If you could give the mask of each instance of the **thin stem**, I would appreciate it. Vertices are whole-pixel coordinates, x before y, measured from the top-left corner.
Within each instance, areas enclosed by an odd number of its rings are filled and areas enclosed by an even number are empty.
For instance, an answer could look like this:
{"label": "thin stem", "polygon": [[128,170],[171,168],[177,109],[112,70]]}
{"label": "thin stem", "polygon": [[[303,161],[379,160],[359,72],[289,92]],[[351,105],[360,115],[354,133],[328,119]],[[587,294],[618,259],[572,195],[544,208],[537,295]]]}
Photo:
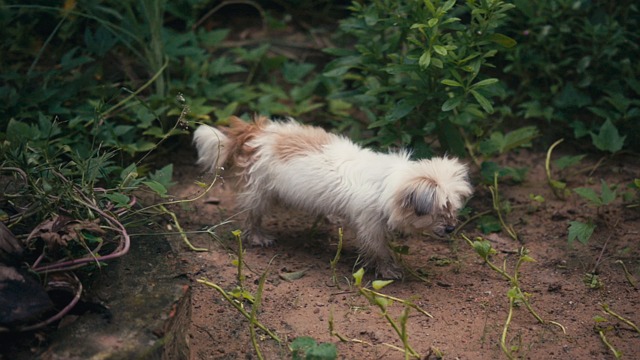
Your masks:
{"label": "thin stem", "polygon": [[260,350],[257,339],[255,328],[256,323],[258,322],[257,317],[257,313],[261,305],[262,295],[267,274],[268,274],[268,268],[260,277],[254,303],[252,305],[251,317],[250,322],[250,335],[252,343],[257,355],[258,359],[263,360],[264,358]]}
{"label": "thin stem", "polygon": [[601,304],[601,306],[606,313],[612,316],[625,323],[631,327],[637,332],[640,334],[640,330],[637,325],[631,321],[618,314],[611,310],[607,304]]}
{"label": "thin stem", "polygon": [[406,300],[388,295],[381,293],[375,291],[367,288],[360,288],[360,290],[361,290],[369,296],[377,296],[381,297],[398,302],[410,307],[423,314],[431,318],[433,318],[433,316],[413,303]]}
{"label": "thin stem", "polygon": [[338,228],[338,244],[337,248],[336,253],[333,260],[330,261],[330,265],[332,272],[332,281],[335,286],[339,289],[340,289],[340,287],[339,282],[337,278],[336,267],[341,255],[343,240],[343,230],[340,226],[340,228]]}
{"label": "thin stem", "polygon": [[508,331],[509,326],[512,318],[514,302],[514,298],[513,297],[509,297],[509,309],[507,318],[504,325],[501,337],[500,344],[502,349],[506,356],[510,359],[514,359],[513,355],[511,353],[506,344],[506,339]]}
{"label": "thin stem", "polygon": [[134,92],[110,108],[101,115],[105,116],[114,111],[129,101],[155,82],[161,75],[168,65],[169,61],[167,59],[164,64],[160,68],[154,75],[154,76]]}
{"label": "thin stem", "polygon": [[493,187],[489,187],[492,197],[493,207],[497,214],[500,222],[502,226],[513,239],[517,241],[519,240],[517,234],[514,230],[512,226],[508,225],[503,218],[502,213],[500,206],[500,201],[498,187],[498,176],[497,171],[494,175],[494,182]]}
{"label": "thin stem", "polygon": [[617,263],[618,263],[622,266],[625,277],[627,281],[632,287],[636,289],[638,288],[634,279],[632,275],[628,270],[626,266],[622,260],[618,260],[614,262]]}
{"label": "thin stem", "polygon": [[622,357],[622,353],[615,349],[612,344],[610,344],[605,335],[603,330],[598,330],[598,333],[600,337],[603,342],[611,352],[612,352],[616,359],[620,359]]}
{"label": "thin stem", "polygon": [[181,226],[179,221],[175,213],[169,210],[163,205],[156,206],[164,213],[168,215],[172,218],[174,224],[178,230],[183,241],[189,248],[190,250],[198,252],[205,252],[209,250],[206,248],[200,248],[196,247],[191,243],[186,234]]}
{"label": "thin stem", "polygon": [[556,198],[560,199],[564,198],[556,191],[558,190],[553,179],[552,178],[550,164],[551,155],[555,147],[559,145],[565,139],[560,139],[553,143],[549,148],[546,155],[545,165],[545,169],[548,183],[553,192],[556,197]]}

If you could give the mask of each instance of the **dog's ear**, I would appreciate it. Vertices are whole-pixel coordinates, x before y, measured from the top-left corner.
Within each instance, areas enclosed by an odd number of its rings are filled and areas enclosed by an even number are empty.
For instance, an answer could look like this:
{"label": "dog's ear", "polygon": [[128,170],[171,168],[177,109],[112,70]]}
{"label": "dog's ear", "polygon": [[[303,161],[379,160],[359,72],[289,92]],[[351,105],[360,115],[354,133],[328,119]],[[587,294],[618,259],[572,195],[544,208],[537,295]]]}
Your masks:
{"label": "dog's ear", "polygon": [[423,216],[434,212],[437,200],[436,196],[437,188],[437,184],[430,178],[423,177],[412,180],[405,189],[402,196],[401,206],[406,209],[412,209],[417,216]]}

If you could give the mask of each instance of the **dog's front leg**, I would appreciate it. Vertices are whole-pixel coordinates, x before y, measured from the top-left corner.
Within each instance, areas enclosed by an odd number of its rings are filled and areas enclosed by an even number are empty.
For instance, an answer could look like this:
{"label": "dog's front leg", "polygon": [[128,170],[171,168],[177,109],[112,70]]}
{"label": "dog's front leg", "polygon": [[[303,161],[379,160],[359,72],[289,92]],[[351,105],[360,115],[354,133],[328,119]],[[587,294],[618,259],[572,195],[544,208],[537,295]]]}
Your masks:
{"label": "dog's front leg", "polygon": [[250,210],[246,219],[244,228],[245,230],[244,239],[250,244],[254,246],[259,246],[264,247],[273,245],[274,241],[271,237],[264,233],[261,227],[262,217],[262,212],[259,213],[253,210]]}
{"label": "dog's front leg", "polygon": [[376,277],[388,279],[400,279],[403,275],[402,270],[396,261],[392,253],[386,238],[386,228],[378,226],[359,226],[358,233],[359,251],[366,265],[371,265],[375,266]]}

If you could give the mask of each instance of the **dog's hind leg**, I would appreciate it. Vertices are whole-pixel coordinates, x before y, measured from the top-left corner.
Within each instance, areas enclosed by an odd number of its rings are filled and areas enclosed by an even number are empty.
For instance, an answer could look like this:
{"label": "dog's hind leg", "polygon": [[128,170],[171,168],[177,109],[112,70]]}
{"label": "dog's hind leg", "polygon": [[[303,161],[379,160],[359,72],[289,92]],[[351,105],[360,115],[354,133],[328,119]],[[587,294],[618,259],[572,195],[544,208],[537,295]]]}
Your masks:
{"label": "dog's hind leg", "polygon": [[246,212],[246,216],[243,229],[244,231],[243,237],[248,244],[255,246],[271,246],[274,242],[273,238],[264,233],[261,227],[262,219],[263,216],[270,207],[271,202],[263,197],[251,192],[242,193],[238,198],[238,204],[241,211]]}

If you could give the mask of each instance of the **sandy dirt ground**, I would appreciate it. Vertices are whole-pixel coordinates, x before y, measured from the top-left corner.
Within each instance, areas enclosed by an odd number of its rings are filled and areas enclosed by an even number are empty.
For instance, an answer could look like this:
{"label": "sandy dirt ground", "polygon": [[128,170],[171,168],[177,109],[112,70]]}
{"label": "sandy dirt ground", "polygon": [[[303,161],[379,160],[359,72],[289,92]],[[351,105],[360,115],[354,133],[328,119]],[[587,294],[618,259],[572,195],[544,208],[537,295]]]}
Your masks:
{"label": "sandy dirt ground", "polygon": [[[498,160],[501,165],[530,168],[523,184],[501,183],[499,192],[513,209],[505,217],[519,236],[520,241],[513,240],[504,232],[483,235],[478,228],[478,221],[469,222],[459,233],[469,237],[484,236],[498,252],[492,260],[512,275],[520,247],[524,246],[535,261],[522,264],[519,274],[521,288],[529,297],[531,305],[545,323],[537,321],[521,303],[516,302],[505,338],[505,344],[517,359],[614,359],[613,355],[601,339],[597,329],[601,329],[608,342],[628,359],[640,358],[640,334],[624,322],[603,312],[602,304],[636,324],[640,323],[640,292],[637,287],[640,276],[640,211],[619,200],[598,210],[573,193],[565,200],[556,199],[547,185],[544,169],[544,155],[523,151]],[[342,256],[336,268],[338,283],[333,282],[330,262],[336,255],[339,225],[323,219],[319,221],[294,209],[280,209],[266,218],[265,227],[277,240],[277,245],[267,248],[246,248],[244,258],[245,287],[252,294],[256,293],[260,276],[267,273],[257,320],[281,338],[280,344],[258,329],[257,343],[265,359],[286,359],[291,357],[288,346],[297,337],[310,336],[320,343],[326,342],[336,344],[339,359],[404,359],[401,340],[378,308],[370,304],[354,287],[352,275],[356,258],[352,232],[345,228]],[[384,294],[411,301],[433,316],[429,317],[414,310],[410,311],[406,326],[409,344],[422,358],[485,359],[506,358],[499,344],[509,312],[509,282],[489,267],[460,236],[450,239],[432,239],[420,233],[396,236],[395,243],[409,247],[409,254],[401,257],[408,268],[422,275],[422,279],[410,276],[381,290]],[[236,259],[237,243],[230,231],[240,228],[242,215],[235,213],[233,179],[216,182],[212,190],[197,201],[173,210],[178,211],[183,227],[192,231],[215,227],[215,237],[205,233],[189,235],[194,245],[209,248],[208,252],[194,252],[182,247],[179,256],[185,264],[192,288],[192,323],[189,329],[191,359],[257,359],[251,340],[249,321],[215,290],[198,282],[204,279],[229,291],[238,285]],[[590,186],[599,190],[600,179],[617,186],[620,194],[640,171],[640,163],[636,158],[623,156],[602,162],[594,171],[588,169],[597,159],[584,160],[581,165],[560,175],[569,187]],[[174,175],[179,184],[171,191],[179,198],[192,198],[203,191],[195,181],[210,182],[213,177],[202,174],[194,165],[195,155],[191,152],[175,161]],[[567,241],[569,221],[590,219],[598,226],[587,245]],[[478,173],[474,171],[475,196],[470,200],[471,216],[491,209],[491,194],[485,185],[479,184]],[[398,319],[405,307],[395,301],[388,309],[391,318]],[[531,200],[530,194],[544,196],[541,204]],[[628,281],[620,261],[624,263],[632,277]],[[292,280],[288,276],[302,271],[303,276]],[[374,279],[370,272],[365,275],[366,283]],[[245,301],[242,305],[250,312],[251,304]],[[551,321],[564,326],[565,333]],[[597,315],[607,321],[596,322]]]}

